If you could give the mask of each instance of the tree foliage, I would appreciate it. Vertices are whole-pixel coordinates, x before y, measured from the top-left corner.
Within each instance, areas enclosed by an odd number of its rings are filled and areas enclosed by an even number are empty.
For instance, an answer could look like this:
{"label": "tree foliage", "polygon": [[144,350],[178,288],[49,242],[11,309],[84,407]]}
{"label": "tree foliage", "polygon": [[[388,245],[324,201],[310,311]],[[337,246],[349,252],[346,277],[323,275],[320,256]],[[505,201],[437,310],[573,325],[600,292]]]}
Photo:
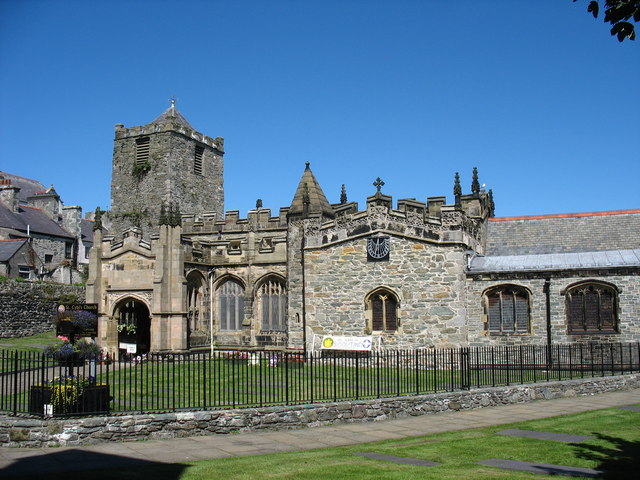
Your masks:
{"label": "tree foliage", "polygon": [[[618,41],[621,42],[627,37],[631,40],[635,40],[635,32],[634,25],[628,21],[631,20],[637,23],[640,19],[640,0],[604,0],[604,22],[612,25],[611,34],[617,37]],[[586,10],[591,13],[597,19],[600,9],[600,1],[591,0]]]}

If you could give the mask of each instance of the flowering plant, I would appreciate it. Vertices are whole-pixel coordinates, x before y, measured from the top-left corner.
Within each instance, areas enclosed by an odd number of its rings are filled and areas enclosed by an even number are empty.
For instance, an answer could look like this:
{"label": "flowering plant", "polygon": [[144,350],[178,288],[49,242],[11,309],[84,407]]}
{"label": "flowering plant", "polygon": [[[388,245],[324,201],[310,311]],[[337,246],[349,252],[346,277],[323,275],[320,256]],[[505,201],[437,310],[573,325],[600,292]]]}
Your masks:
{"label": "flowering plant", "polygon": [[62,343],[51,345],[46,347],[44,352],[47,357],[54,358],[59,361],[68,361],[76,358],[82,360],[100,358],[101,352],[100,348],[94,343],[82,341],[72,344],[66,336],[58,336],[62,340]]}
{"label": "flowering plant", "polygon": [[247,352],[243,352],[238,350],[239,351],[224,352],[222,355],[224,359],[241,359],[245,360],[249,358]]}
{"label": "flowering plant", "polygon": [[124,323],[122,324],[118,324],[117,327],[118,332],[132,335],[136,333],[137,329],[136,325],[132,323],[128,324]]}
{"label": "flowering plant", "polygon": [[299,354],[293,354],[286,357],[286,361],[290,363],[300,363],[305,362],[305,359],[303,355]]}
{"label": "flowering plant", "polygon": [[56,329],[60,333],[93,336],[97,334],[97,316],[90,311],[84,310],[64,310],[64,307],[59,307],[55,314],[53,319]]}
{"label": "flowering plant", "polygon": [[86,377],[69,375],[70,376],[59,376],[50,381],[44,383],[43,386],[51,389],[51,402],[55,411],[67,413],[76,405],[86,389],[90,384],[95,383],[95,379]]}

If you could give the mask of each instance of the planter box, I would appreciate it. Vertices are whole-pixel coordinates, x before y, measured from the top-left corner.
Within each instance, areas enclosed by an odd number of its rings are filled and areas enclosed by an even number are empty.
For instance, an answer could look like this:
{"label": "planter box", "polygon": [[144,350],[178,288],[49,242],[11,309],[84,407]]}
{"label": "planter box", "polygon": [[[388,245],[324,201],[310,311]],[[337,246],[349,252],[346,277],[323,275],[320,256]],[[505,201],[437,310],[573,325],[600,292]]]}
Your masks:
{"label": "planter box", "polygon": [[[74,404],[68,405],[60,410],[53,409],[53,415],[84,413],[109,413],[109,385],[90,385],[84,389],[83,393]],[[29,412],[38,415],[45,415],[45,405],[52,405],[52,387],[39,385],[35,385],[30,387],[29,398]]]}

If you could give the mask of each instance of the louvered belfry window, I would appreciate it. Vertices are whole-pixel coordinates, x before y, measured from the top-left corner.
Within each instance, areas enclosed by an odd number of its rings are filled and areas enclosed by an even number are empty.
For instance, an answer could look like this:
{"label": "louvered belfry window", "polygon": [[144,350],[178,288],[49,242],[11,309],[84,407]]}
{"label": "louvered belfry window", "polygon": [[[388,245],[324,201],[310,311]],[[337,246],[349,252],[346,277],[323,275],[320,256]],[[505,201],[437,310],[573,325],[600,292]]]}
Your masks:
{"label": "louvered belfry window", "polygon": [[571,288],[566,292],[566,311],[569,334],[598,333],[617,333],[617,312],[616,308],[617,298],[615,289],[606,285],[595,283],[584,283]]}
{"label": "louvered belfry window", "polygon": [[238,330],[241,328],[244,315],[244,288],[237,282],[232,280],[228,280],[217,289],[219,330]]}
{"label": "louvered belfry window", "polygon": [[195,147],[194,162],[194,173],[197,175],[202,175],[203,170],[202,169],[203,156],[204,152],[204,147],[200,146],[201,145],[196,145]]}
{"label": "louvered belfry window", "polygon": [[530,329],[529,326],[529,294],[524,288],[510,285],[506,286],[501,286],[493,289],[486,294],[487,330],[493,334],[516,333],[528,333]]}
{"label": "louvered belfry window", "polygon": [[377,291],[370,297],[369,302],[371,310],[371,325],[372,331],[393,331],[397,330],[397,302],[393,294],[384,290],[382,291]]}
{"label": "louvered belfry window", "polygon": [[147,163],[149,159],[149,155],[150,139],[149,137],[144,137],[136,139],[136,166],[143,166]]}
{"label": "louvered belfry window", "polygon": [[258,306],[261,310],[261,331],[265,332],[274,331],[286,331],[286,314],[287,294],[285,285],[278,280],[273,279],[265,282],[258,290]]}

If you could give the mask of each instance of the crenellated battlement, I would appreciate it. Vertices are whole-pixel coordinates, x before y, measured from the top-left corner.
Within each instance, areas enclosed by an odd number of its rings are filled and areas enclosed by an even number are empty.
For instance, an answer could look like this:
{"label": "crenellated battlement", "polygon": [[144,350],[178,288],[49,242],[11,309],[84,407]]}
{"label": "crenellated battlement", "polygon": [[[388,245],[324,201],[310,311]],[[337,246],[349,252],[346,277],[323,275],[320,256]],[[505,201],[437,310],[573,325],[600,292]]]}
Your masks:
{"label": "crenellated battlement", "polygon": [[120,140],[128,138],[166,132],[175,132],[201,143],[205,144],[215,149],[220,153],[224,153],[224,140],[221,136],[214,139],[186,126],[176,121],[177,122],[169,122],[157,123],[153,122],[142,126],[126,127],[122,124],[115,124],[115,140]]}
{"label": "crenellated battlement", "polygon": [[308,248],[319,247],[351,238],[378,233],[389,233],[423,240],[434,243],[461,243],[477,251],[484,251],[486,222],[491,212],[489,195],[483,191],[476,194],[458,196],[458,204],[446,204],[446,197],[429,197],[426,203],[412,198],[398,199],[396,209],[392,208],[393,198],[379,192],[367,198],[367,209],[360,211],[356,202],[332,205],[336,213],[336,218],[324,222],[318,215],[309,218],[305,230]]}
{"label": "crenellated battlement", "polygon": [[200,215],[194,214],[182,214],[182,220],[183,234],[187,235],[208,234],[232,233],[267,231],[287,229],[287,217],[288,207],[282,207],[279,212],[279,216],[271,216],[271,209],[265,208],[261,208],[249,211],[246,218],[240,218],[239,211],[235,210],[226,211],[224,219],[220,219],[216,218],[215,212],[206,212]]}

